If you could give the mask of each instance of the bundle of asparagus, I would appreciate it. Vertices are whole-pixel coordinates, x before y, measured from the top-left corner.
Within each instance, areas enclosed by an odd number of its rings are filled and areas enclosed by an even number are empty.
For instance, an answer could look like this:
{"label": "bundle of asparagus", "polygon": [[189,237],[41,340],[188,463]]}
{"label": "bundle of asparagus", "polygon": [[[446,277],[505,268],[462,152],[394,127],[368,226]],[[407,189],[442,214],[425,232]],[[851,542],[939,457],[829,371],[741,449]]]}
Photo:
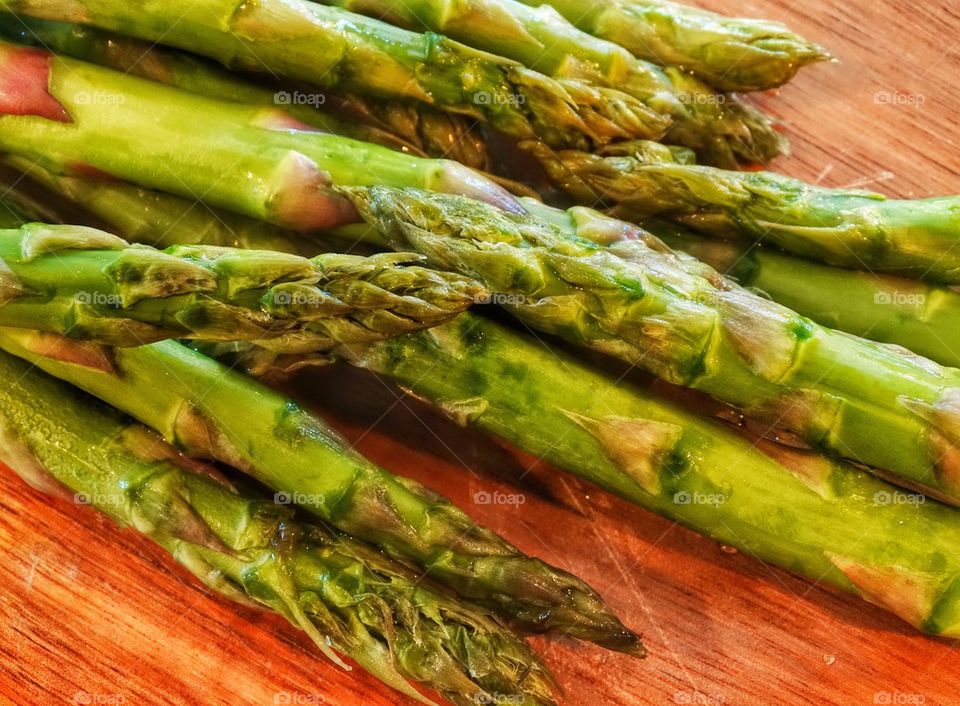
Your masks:
{"label": "bundle of asparagus", "polygon": [[[78,386],[135,417],[190,454],[226,463],[242,470],[328,523],[358,538],[372,542],[396,558],[416,561],[431,578],[491,607],[528,630],[566,634],[634,654],[643,654],[639,638],[621,624],[592,589],[571,575],[530,558],[487,529],[476,525],[458,508],[413,481],[393,475],[356,454],[330,427],[291,401],[175,342],[111,350],[54,335],[18,329],[0,329],[0,347],[45,369],[54,370]],[[236,417],[236,409],[246,410],[243,420]],[[138,391],[155,390],[147,399]]]}
{"label": "bundle of asparagus", "polygon": [[0,354],[0,377],[8,383],[0,388],[0,457],[31,484],[54,494],[64,490],[83,498],[118,522],[148,536],[208,587],[232,601],[264,607],[279,614],[306,632],[328,658],[345,667],[335,651],[351,658],[388,685],[422,703],[432,703],[407,682],[413,680],[461,705],[507,698],[517,704],[553,704],[552,683],[543,666],[516,635],[485,610],[432,589],[404,565],[389,559],[371,547],[320,525],[304,524],[291,511],[251,490],[239,490],[216,469],[185,458],[156,435],[66,385],[56,382],[8,354]]}
{"label": "bundle of asparagus", "polygon": [[594,224],[575,232],[532,215],[511,214],[468,199],[414,190],[398,190],[385,187],[352,187],[340,189],[376,231],[375,242],[385,236],[390,245],[423,253],[433,264],[477,278],[503,297],[504,305],[530,326],[607,353],[644,368],[669,382],[704,391],[761,421],[798,434],[817,449],[861,462],[955,504],[960,502],[955,429],[960,395],[960,373],[913,355],[832,331],[735,285],[704,264],[688,261],[640,237],[601,247],[587,237]]}
{"label": "bundle of asparagus", "polygon": [[[12,118],[0,135],[0,148],[52,167],[68,162],[74,171],[110,175],[194,199],[201,193],[204,201],[235,211],[238,198],[247,202],[238,212],[280,225],[307,230],[357,221],[357,215],[348,202],[330,189],[330,183],[389,184],[452,192],[491,202],[509,210],[523,210],[515,198],[490,179],[452,160],[423,159],[376,145],[306,128],[297,119],[281,110],[257,104],[212,99],[42,51],[9,44],[0,44],[0,80],[8,86],[0,112]],[[169,189],[170,181],[177,181],[177,188]],[[194,158],[203,154],[203,164]]]}
{"label": "bundle of asparagus", "polygon": [[389,21],[407,28],[426,28],[449,36],[474,47],[504,56],[558,79],[568,76],[587,78],[592,84],[616,88],[640,100],[663,119],[659,138],[695,149],[702,160],[731,168],[738,163],[766,163],[786,150],[786,143],[773,129],[767,118],[732,95],[718,95],[708,86],[674,68],[665,69],[636,58],[621,46],[586,34],[567,22],[550,6],[527,7],[517,0],[474,0],[468,4],[426,0],[414,2],[392,3],[382,0],[324,0],[325,4],[334,5]]}
{"label": "bundle of asparagus", "polygon": [[[486,142],[476,128],[476,121],[466,116],[443,112],[425,106],[352,94],[302,93],[294,86],[282,84],[265,86],[226,70],[211,61],[163,46],[94,28],[0,13],[0,35],[21,43],[47,48],[62,54],[177,87],[193,93],[269,108],[281,108],[296,120],[317,129],[425,157],[444,157],[476,169],[489,169],[491,161]],[[523,185],[510,181],[509,188],[524,191]]]}
{"label": "bundle of asparagus", "polygon": [[3,0],[0,10],[51,20],[81,22],[194,51],[211,57],[231,68],[300,80],[325,88],[422,103],[484,120],[505,134],[522,139],[538,138],[555,147],[596,147],[616,139],[660,136],[663,120],[654,111],[626,94],[576,79],[554,80],[498,56],[479,52],[435,34],[419,34],[336,8],[298,0],[263,0],[245,4],[230,0],[210,0],[152,3],[148,7],[98,0],[61,4],[30,0]]}
{"label": "bundle of asparagus", "polygon": [[[860,595],[932,634],[955,635],[960,629],[960,602],[953,587],[960,567],[953,567],[958,536],[954,511],[936,503],[892,503],[882,499],[897,497],[898,489],[847,464],[739,434],[699,418],[643,388],[600,373],[562,351],[551,349],[496,322],[465,312],[452,321],[419,334],[333,350],[321,363],[341,360],[384,376],[461,424],[470,424],[640,505],[759,558],[818,581],[823,580]],[[288,373],[286,358],[248,344],[206,344],[203,349],[262,376]],[[80,191],[98,203],[97,215],[107,220],[124,221],[124,202],[97,198],[98,193],[138,195],[141,190],[114,182],[72,178],[48,182],[71,185],[74,199]],[[168,197],[160,207],[150,198],[146,223],[171,220],[191,204]],[[50,360],[36,361],[59,378],[76,379],[67,366]],[[168,238],[159,227],[142,235],[152,242]],[[690,502],[691,498],[716,498],[714,503]]]}
{"label": "bundle of asparagus", "polygon": [[[723,17],[663,0],[558,1],[542,7],[514,0],[384,3],[377,0],[208,0],[127,5],[109,0],[0,0],[0,73],[0,151],[46,187],[39,199],[25,194],[17,176],[0,203],[0,367],[4,458],[39,486],[124,499],[99,508],[150,537],[221,594],[267,606],[305,630],[328,656],[348,655],[401,693],[423,700],[410,680],[457,702],[553,703],[550,678],[537,659],[500,619],[524,630],[567,634],[639,656],[643,646],[585,582],[526,555],[429,490],[363,460],[321,420],[256,380],[341,361],[380,374],[464,424],[471,424],[647,508],[796,573],[851,590],[933,635],[960,636],[957,511],[939,503],[881,503],[898,490],[875,476],[960,504],[957,419],[960,384],[952,342],[956,303],[956,198],[892,202],[874,194],[817,188],[773,173],[720,170],[769,161],[787,148],[766,117],[730,92],[775,88],[827,53],[776,23]],[[467,309],[492,299],[533,328],[626,360],[670,382],[704,392],[810,449],[790,448],[698,418],[639,386],[612,378]],[[520,169],[529,185],[480,171],[501,170],[498,143],[532,155],[551,183],[585,206],[561,210],[532,198],[541,183]],[[300,505],[296,512],[264,501],[246,480],[231,481],[197,458],[232,466]],[[323,229],[395,253],[338,254]],[[721,239],[761,240],[827,265]],[[891,294],[916,296],[916,304],[878,310]],[[94,401],[14,359],[10,354],[97,397]],[[724,498],[716,503],[683,502],[690,495]],[[836,266],[889,272],[869,277]]]}

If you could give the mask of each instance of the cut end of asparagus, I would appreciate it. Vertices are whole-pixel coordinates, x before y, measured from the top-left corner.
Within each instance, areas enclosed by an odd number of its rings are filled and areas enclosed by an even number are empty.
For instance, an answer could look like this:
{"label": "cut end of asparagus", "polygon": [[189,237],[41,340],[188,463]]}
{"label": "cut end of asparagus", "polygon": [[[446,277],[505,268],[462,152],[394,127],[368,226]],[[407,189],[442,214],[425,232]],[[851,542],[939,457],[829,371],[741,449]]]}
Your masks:
{"label": "cut end of asparagus", "polygon": [[34,116],[61,122],[72,122],[71,118],[66,108],[49,92],[49,83],[53,56],[48,52],[37,49],[0,44],[0,66],[4,67],[0,75],[0,114],[27,116]]}
{"label": "cut end of asparagus", "polygon": [[940,576],[907,570],[896,566],[869,566],[838,554],[832,554],[827,557],[844,575],[853,585],[858,593],[866,600],[888,610],[919,629],[924,629],[934,609],[937,598],[943,590],[943,580]]}

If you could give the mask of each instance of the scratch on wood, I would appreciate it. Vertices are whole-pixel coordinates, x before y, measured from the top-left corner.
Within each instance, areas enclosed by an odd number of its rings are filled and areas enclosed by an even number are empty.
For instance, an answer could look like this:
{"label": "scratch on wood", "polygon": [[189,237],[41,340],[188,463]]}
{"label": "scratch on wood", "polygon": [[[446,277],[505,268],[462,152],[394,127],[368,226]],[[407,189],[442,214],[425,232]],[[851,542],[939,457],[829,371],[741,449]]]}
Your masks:
{"label": "scratch on wood", "polygon": [[24,581],[29,588],[33,588],[33,586],[37,571],[37,567],[40,561],[40,557],[36,554],[32,553],[30,555],[30,565],[26,569],[24,573]]}

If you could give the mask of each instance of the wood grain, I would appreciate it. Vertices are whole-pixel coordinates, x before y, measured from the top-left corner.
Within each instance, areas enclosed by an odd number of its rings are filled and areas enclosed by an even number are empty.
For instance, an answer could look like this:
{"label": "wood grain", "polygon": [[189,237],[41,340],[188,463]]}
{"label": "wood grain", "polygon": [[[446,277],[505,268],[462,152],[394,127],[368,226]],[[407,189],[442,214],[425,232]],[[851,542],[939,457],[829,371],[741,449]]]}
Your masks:
{"label": "wood grain", "polygon": [[[330,370],[300,381],[305,395],[369,457],[427,483],[526,550],[577,573],[596,585],[632,626],[643,632],[652,656],[642,663],[569,641],[536,640],[572,705],[705,704],[849,705],[883,703],[959,704],[957,643],[922,637],[880,610],[851,597],[830,592],[719,546],[470,431],[460,430],[362,371]],[[404,702],[361,671],[343,672],[325,662],[297,630],[275,617],[230,605],[209,594],[145,539],[117,529],[93,511],[38,496],[5,468],[0,471],[0,703],[269,704],[280,702],[377,706]],[[782,119],[795,151],[776,166],[786,173],[834,186],[867,185],[901,197],[960,192],[957,145],[960,140],[956,80],[960,72],[960,11],[954,2],[903,3],[897,0],[866,2],[711,0],[712,10],[781,19],[834,51],[840,63],[810,68],[781,92],[759,98],[764,107]],[[472,502],[477,491],[523,493],[524,505],[491,507]]]}

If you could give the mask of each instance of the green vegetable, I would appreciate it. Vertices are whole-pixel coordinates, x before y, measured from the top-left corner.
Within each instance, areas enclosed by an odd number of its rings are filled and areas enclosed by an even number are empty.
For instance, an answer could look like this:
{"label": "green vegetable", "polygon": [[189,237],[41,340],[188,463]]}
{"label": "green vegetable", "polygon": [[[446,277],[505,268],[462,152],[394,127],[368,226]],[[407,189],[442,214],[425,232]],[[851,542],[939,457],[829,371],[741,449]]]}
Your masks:
{"label": "green vegetable", "polygon": [[768,442],[748,441],[717,424],[700,419],[617,376],[602,375],[560,351],[466,312],[442,327],[352,350],[351,362],[387,376],[456,419],[508,440],[519,448],[718,541],[819,583],[823,581],[856,593],[929,633],[960,637],[960,524],[956,510],[877,480],[850,465]]}
{"label": "green vegetable", "polygon": [[559,16],[554,9],[546,5],[529,7],[515,0],[472,0],[468,3],[439,0],[411,0],[394,4],[386,0],[326,0],[325,4],[334,5],[382,19],[413,30],[429,29],[483,50],[518,61],[527,67],[558,79],[569,77],[584,78],[594,84],[617,89],[643,102],[660,120],[660,126],[653,125],[650,137],[684,145],[696,150],[704,161],[733,167],[739,162],[765,163],[786,150],[786,141],[777,134],[766,117],[734,96],[716,94],[712,89],[683,72],[658,66],[638,59],[619,46],[582,32]]}
{"label": "green vegetable", "polygon": [[408,684],[409,679],[437,691],[454,703],[469,704],[505,698],[520,704],[552,704],[551,681],[543,666],[523,642],[483,609],[429,588],[418,575],[368,546],[324,527],[300,523],[291,509],[246,490],[237,490],[216,469],[185,459],[152,432],[5,353],[0,353],[0,440],[0,457],[30,483],[50,492],[66,489],[77,501],[97,507],[119,523],[148,536],[211,589],[234,601],[262,606],[280,614],[305,631],[331,660],[348,669],[333,650],[353,659],[385,683],[419,702],[431,703]]}
{"label": "green vegetable", "polygon": [[0,325],[39,329],[126,346],[173,338],[255,341],[274,350],[292,353],[320,353],[340,344],[398,335],[441,323],[467,308],[486,293],[471,280],[405,264],[423,257],[407,254],[364,256],[322,254],[311,259],[269,251],[180,244],[161,251],[142,245],[131,246],[119,237],[92,228],[31,223],[16,230],[0,230]]}
{"label": "green vegetable", "polygon": [[794,253],[833,265],[884,272],[949,284],[960,283],[960,248],[955,247],[960,229],[960,197],[954,196],[917,200],[894,200],[869,192],[818,187],[771,172],[736,172],[695,165],[672,163],[669,156],[642,143],[624,143],[598,156],[576,151],[555,152],[528,145],[551,173],[552,180],[579,201],[590,204],[605,203],[612,206],[615,216],[641,221],[652,216],[667,218],[712,236],[767,242]]}
{"label": "green vegetable", "polygon": [[832,267],[805,259],[731,241],[702,237],[668,224],[648,224],[671,247],[689,253],[735,279],[743,286],[755,290],[785,306],[824,325],[877,341],[900,345],[946,366],[960,367],[960,295],[950,288],[897,277]]}
{"label": "green vegetable", "polygon": [[[306,256],[316,254],[318,249],[310,237],[200,202],[189,201],[167,193],[144,189],[118,180],[56,174],[20,158],[8,157],[5,161],[11,173],[5,181],[6,191],[0,203],[14,203],[26,217],[10,223],[11,228],[32,221],[56,223],[80,223],[115,233],[130,241],[163,248],[179,245],[202,245],[278,251]],[[25,194],[25,186],[42,191],[39,197]]]}
{"label": "green vegetable", "polygon": [[95,344],[32,331],[0,328],[0,347],[69,382],[133,416],[191,455],[217,460],[244,471],[289,500],[341,530],[383,548],[392,558],[417,562],[434,579],[468,597],[484,603],[528,630],[560,632],[635,654],[644,652],[637,636],[622,625],[593,590],[575,577],[527,556],[490,531],[479,526],[449,502],[409,479],[396,477],[359,456],[335,432],[300,406],[245,376],[172,341],[131,348],[105,348]]}
{"label": "green vegetable", "polygon": [[[698,418],[631,382],[596,372],[573,357],[469,312],[423,333],[331,352],[335,356],[383,375],[457,420],[506,439],[526,452],[595,483],[631,501],[758,558],[820,582],[824,580],[878,604],[921,629],[935,634],[960,635],[960,537],[955,511],[877,480],[848,465],[771,443],[744,440],[723,426]],[[219,353],[262,374],[284,371],[291,361],[248,345],[218,344]],[[625,236],[610,221],[576,209],[564,214],[544,210],[544,216],[596,238]],[[152,216],[160,222],[174,215],[175,200],[164,202],[169,210]]]}
{"label": "green vegetable", "polygon": [[[676,66],[692,72],[708,83],[726,91],[750,91],[774,88],[788,82],[803,66],[831,58],[824,49],[796,35],[781,23],[758,19],[732,18],[667,0],[605,0],[601,2],[582,0],[548,0],[551,6],[582,30],[625,47],[638,57],[666,65]],[[535,7],[540,0],[522,0]]]}
{"label": "green vegetable", "polygon": [[[192,454],[221,461],[246,472],[340,529],[378,544],[398,559],[419,561],[431,577],[489,605],[527,629],[560,632],[637,655],[644,654],[640,639],[618,621],[594,591],[573,576],[526,556],[488,530],[477,525],[450,503],[410,480],[396,477],[356,455],[334,431],[291,401],[173,341],[133,348],[115,349],[20,329],[0,329],[1,347],[82,388],[134,416]],[[139,232],[143,235],[154,225],[150,240],[177,240],[161,226],[191,208],[191,203],[171,197],[145,201],[140,207],[147,220]],[[125,210],[126,202],[104,199],[102,213]],[[125,185],[113,182],[109,193],[121,193]],[[326,360],[327,355],[308,357],[302,363]],[[295,252],[300,243],[293,239],[285,249]],[[243,419],[235,416],[238,409],[244,410]]]}
{"label": "green vegetable", "polygon": [[[547,207],[531,203],[538,215],[515,215],[462,197],[382,187],[351,187],[341,189],[376,232],[375,243],[385,237],[391,247],[425,254],[432,265],[478,279],[497,295],[497,300],[531,327],[618,357],[672,383],[700,390],[775,428],[787,429],[828,454],[853,459],[897,477],[898,481],[954,502],[960,502],[957,425],[960,421],[960,373],[903,351],[833,331],[736,285],[689,257],[679,257],[647,236],[606,246],[593,242],[605,219],[585,209],[544,219]],[[607,228],[627,225],[606,219]]]}
{"label": "green vegetable", "polygon": [[50,3],[45,0],[2,0],[0,10],[37,18],[86,24],[191,51],[213,58],[230,68],[307,82],[325,89],[421,103],[484,120],[505,134],[520,139],[538,138],[555,147],[591,149],[615,139],[656,136],[662,119],[642,103],[623,93],[575,79],[554,80],[511,61],[470,48],[433,33],[410,32],[364,16],[300,0],[259,0],[255,3],[232,0],[156,0],[135,4],[114,0],[71,0],[70,4]]}
{"label": "green vegetable", "polygon": [[[960,486],[954,455],[952,382],[938,378],[942,373],[897,354],[823,331],[797,315],[739,290],[714,286],[709,278],[672,271],[672,258],[637,256],[647,265],[628,264],[620,254],[601,251],[584,264],[582,243],[568,246],[573,257],[556,260],[563,276],[547,272],[548,282],[573,296],[551,296],[551,306],[519,306],[535,325],[632,360],[642,359],[644,366],[667,379],[706,391],[756,416],[797,432],[818,448],[873,465],[945,497],[955,496]],[[86,162],[144,185],[191,193],[206,193],[218,206],[284,223],[269,197],[246,181],[212,168],[212,163],[260,162],[262,168],[246,174],[272,174],[280,163],[263,152],[264,139],[293,140],[303,150],[318,136],[337,148],[335,156],[313,152],[338,183],[411,183],[411,171],[431,174],[425,162],[384,150],[387,159],[406,159],[405,168],[390,172],[382,160],[372,166],[360,158],[364,145],[340,138],[250,128],[254,116],[241,106],[210,101],[76,62],[52,59],[53,96],[63,98],[94,86],[124,86],[123,101],[109,109],[69,103],[78,121],[67,126],[45,117],[0,116],[0,146],[30,157]],[[456,211],[463,203],[464,213],[446,213],[443,196],[378,188],[378,218],[399,219],[387,229],[406,238],[419,229],[403,220],[411,215],[426,220],[423,235],[443,248],[425,255],[444,265],[442,249],[457,241],[465,253],[476,250],[470,239],[511,239],[517,223],[531,223],[526,236],[546,237],[549,248],[508,248],[500,258],[489,252],[482,270],[466,268],[496,290],[539,299],[540,262],[529,269],[523,258],[554,258],[549,249],[568,240],[567,234],[530,219],[462,199],[448,199]],[[144,120],[145,115],[163,115],[175,125],[186,119],[182,105],[194,106],[190,131],[152,132],[164,119]],[[290,206],[303,203],[304,191],[286,184],[271,190]],[[357,218],[350,194],[328,190],[327,198]],[[529,201],[524,207],[548,219],[550,210]],[[607,220],[604,229],[630,231],[628,224]],[[603,305],[598,312],[592,288],[601,288]],[[666,285],[658,283],[660,266],[668,266]],[[141,127],[157,138],[145,142],[135,128]],[[683,276],[679,297],[669,278]],[[656,286],[647,292],[642,283],[651,275]],[[248,144],[236,139],[252,133],[258,138]],[[164,144],[181,145],[173,154],[161,148]],[[74,91],[58,91],[59,84],[69,84]],[[590,306],[578,310],[578,299]],[[210,116],[210,125],[197,116]]]}

